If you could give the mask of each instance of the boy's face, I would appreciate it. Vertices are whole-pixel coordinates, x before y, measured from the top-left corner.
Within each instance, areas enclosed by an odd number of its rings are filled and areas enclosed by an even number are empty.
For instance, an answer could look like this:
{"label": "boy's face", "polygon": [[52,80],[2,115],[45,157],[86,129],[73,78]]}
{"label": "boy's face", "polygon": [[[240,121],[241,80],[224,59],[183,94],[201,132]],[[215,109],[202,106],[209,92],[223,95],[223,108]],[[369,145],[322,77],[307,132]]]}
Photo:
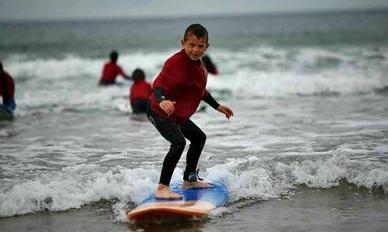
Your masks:
{"label": "boy's face", "polygon": [[195,61],[201,58],[204,54],[208,47],[209,46],[204,37],[203,38],[199,38],[193,34],[192,33],[188,34],[188,35],[186,40],[182,40],[181,43],[182,47],[187,55],[191,60]]}

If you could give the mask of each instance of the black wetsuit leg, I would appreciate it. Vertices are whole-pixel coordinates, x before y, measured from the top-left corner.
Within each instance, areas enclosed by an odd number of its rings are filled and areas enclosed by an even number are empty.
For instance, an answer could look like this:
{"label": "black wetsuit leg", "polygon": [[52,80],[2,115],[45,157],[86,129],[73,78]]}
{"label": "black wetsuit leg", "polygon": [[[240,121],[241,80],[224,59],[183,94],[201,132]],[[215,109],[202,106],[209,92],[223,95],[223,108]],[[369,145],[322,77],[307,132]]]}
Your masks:
{"label": "black wetsuit leg", "polygon": [[150,110],[148,110],[147,115],[148,118],[151,122],[165,139],[170,142],[170,148],[164,159],[159,184],[170,185],[171,178],[175,168],[184,150],[186,142],[183,134],[179,125],[174,121],[167,118],[161,117],[157,115]]}
{"label": "black wetsuit leg", "polygon": [[198,162],[204,146],[206,141],[206,134],[195,124],[190,120],[189,119],[186,123],[181,126],[181,130],[185,137],[190,141],[190,145],[187,153],[186,162],[186,168],[184,174],[183,179],[187,181],[189,180],[189,175],[195,172],[196,172]]}
{"label": "black wetsuit leg", "polygon": [[203,131],[190,120],[182,125],[177,124],[176,122],[167,118],[161,117],[157,115],[150,110],[148,110],[147,114],[148,118],[151,122],[165,139],[171,143],[170,148],[164,159],[159,183],[169,185],[170,183],[173,172],[183,152],[186,143],[185,136],[191,143],[187,154],[186,165],[186,169],[184,175],[184,180],[189,180],[189,174],[195,172],[197,167],[198,161],[206,140],[206,136]]}

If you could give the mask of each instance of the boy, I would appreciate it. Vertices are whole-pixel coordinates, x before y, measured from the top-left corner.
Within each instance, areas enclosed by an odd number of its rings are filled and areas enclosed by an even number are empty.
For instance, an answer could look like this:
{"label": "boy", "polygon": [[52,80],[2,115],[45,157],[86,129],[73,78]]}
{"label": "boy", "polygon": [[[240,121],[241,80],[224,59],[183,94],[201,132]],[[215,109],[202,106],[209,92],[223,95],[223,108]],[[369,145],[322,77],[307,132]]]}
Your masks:
{"label": "boy", "polygon": [[149,96],[150,96],[152,92],[151,85],[147,82],[145,80],[145,74],[143,70],[138,68],[133,71],[132,75],[132,79],[134,82],[131,87],[130,90],[130,97],[129,97],[133,113],[137,114],[140,113],[146,113],[148,104],[149,104]]}
{"label": "boy", "polygon": [[99,85],[111,85],[116,83],[116,81],[115,81],[117,76],[120,75],[126,79],[130,79],[130,77],[126,75],[121,67],[117,64],[118,56],[119,56],[117,51],[113,50],[110,54],[110,62],[105,63],[103,69],[101,78],[99,82]]}
{"label": "boy", "polygon": [[206,89],[207,77],[207,73],[200,59],[204,54],[208,47],[208,32],[201,24],[192,24],[186,30],[183,39],[181,40],[182,50],[171,57],[166,61],[162,70],[153,83],[153,92],[150,98],[150,106],[147,114],[148,118],[164,138],[171,143],[170,148],[164,160],[160,178],[159,184],[155,193],[156,198],[169,199],[178,199],[183,197],[170,190],[169,186],[172,175],[186,144],[185,138],[187,138],[191,143],[187,153],[186,163],[186,167],[183,178],[183,188],[207,188],[211,186],[208,183],[202,182],[198,179],[197,164],[206,140],[206,134],[189,119],[196,110],[201,100],[203,100],[218,111],[224,114],[228,119],[233,116],[233,112],[229,107],[218,104]]}
{"label": "boy", "polygon": [[14,98],[15,91],[15,87],[13,79],[3,68],[1,61],[0,62],[0,96],[2,96],[3,104],[5,106],[11,111],[15,110],[16,106]]}

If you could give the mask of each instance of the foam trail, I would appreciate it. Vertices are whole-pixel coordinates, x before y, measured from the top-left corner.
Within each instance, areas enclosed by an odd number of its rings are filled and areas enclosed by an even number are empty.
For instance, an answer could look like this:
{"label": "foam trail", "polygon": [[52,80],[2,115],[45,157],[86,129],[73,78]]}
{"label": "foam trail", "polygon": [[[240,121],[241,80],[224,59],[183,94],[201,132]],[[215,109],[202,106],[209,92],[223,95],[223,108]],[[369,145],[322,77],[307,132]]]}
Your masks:
{"label": "foam trail", "polygon": [[[111,200],[116,199],[113,208],[118,221],[126,221],[127,202],[139,203],[153,192],[158,180],[159,170],[152,168],[146,168],[126,169],[122,167],[118,167],[106,172],[97,172],[98,168],[93,165],[81,165],[65,169],[61,172],[54,175],[43,175],[33,180],[16,184],[7,191],[0,193],[0,216],[5,217],[48,210],[53,211],[62,211],[74,208],[79,208],[86,204],[104,199]],[[387,194],[388,190],[388,171],[386,167],[369,162],[353,160],[341,155],[334,155],[328,159],[315,161],[309,160],[287,163],[261,159],[255,156],[249,156],[245,158],[233,159],[228,159],[226,163],[213,166],[206,169],[205,179],[212,182],[223,182],[229,190],[229,204],[249,200],[266,200],[287,195],[297,186],[303,184],[313,188],[329,188],[338,186],[343,179],[352,184],[372,190],[380,186]],[[178,167],[173,176],[172,183],[179,182],[183,171]],[[228,213],[226,209],[220,211]]]}
{"label": "foam trail", "polygon": [[103,199],[111,200],[116,198],[123,202],[133,201],[137,203],[153,190],[153,181],[152,177],[157,177],[155,170],[138,169],[128,170],[119,167],[114,170],[103,173],[95,172],[88,174],[83,173],[80,169],[88,169],[89,171],[94,167],[81,165],[74,168],[68,168],[63,172],[56,175],[44,175],[34,180],[28,181],[14,185],[9,191],[0,193],[0,203],[1,207],[0,214],[1,217],[26,214],[27,213],[38,212],[43,210],[56,211],[61,211],[73,208],[79,208],[86,204]]}

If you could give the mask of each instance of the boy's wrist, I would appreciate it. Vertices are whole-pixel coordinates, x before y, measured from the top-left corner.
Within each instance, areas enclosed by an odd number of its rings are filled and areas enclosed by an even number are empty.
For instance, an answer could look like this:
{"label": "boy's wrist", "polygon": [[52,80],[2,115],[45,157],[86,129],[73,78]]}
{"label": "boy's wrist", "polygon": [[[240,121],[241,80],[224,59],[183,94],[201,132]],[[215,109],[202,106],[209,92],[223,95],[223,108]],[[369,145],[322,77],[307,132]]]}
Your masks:
{"label": "boy's wrist", "polygon": [[162,95],[162,96],[157,97],[157,101],[159,104],[165,100],[167,100],[164,98],[166,97]]}
{"label": "boy's wrist", "polygon": [[153,89],[153,91],[157,101],[159,104],[166,99],[164,95],[164,91],[159,87],[157,87]]}

